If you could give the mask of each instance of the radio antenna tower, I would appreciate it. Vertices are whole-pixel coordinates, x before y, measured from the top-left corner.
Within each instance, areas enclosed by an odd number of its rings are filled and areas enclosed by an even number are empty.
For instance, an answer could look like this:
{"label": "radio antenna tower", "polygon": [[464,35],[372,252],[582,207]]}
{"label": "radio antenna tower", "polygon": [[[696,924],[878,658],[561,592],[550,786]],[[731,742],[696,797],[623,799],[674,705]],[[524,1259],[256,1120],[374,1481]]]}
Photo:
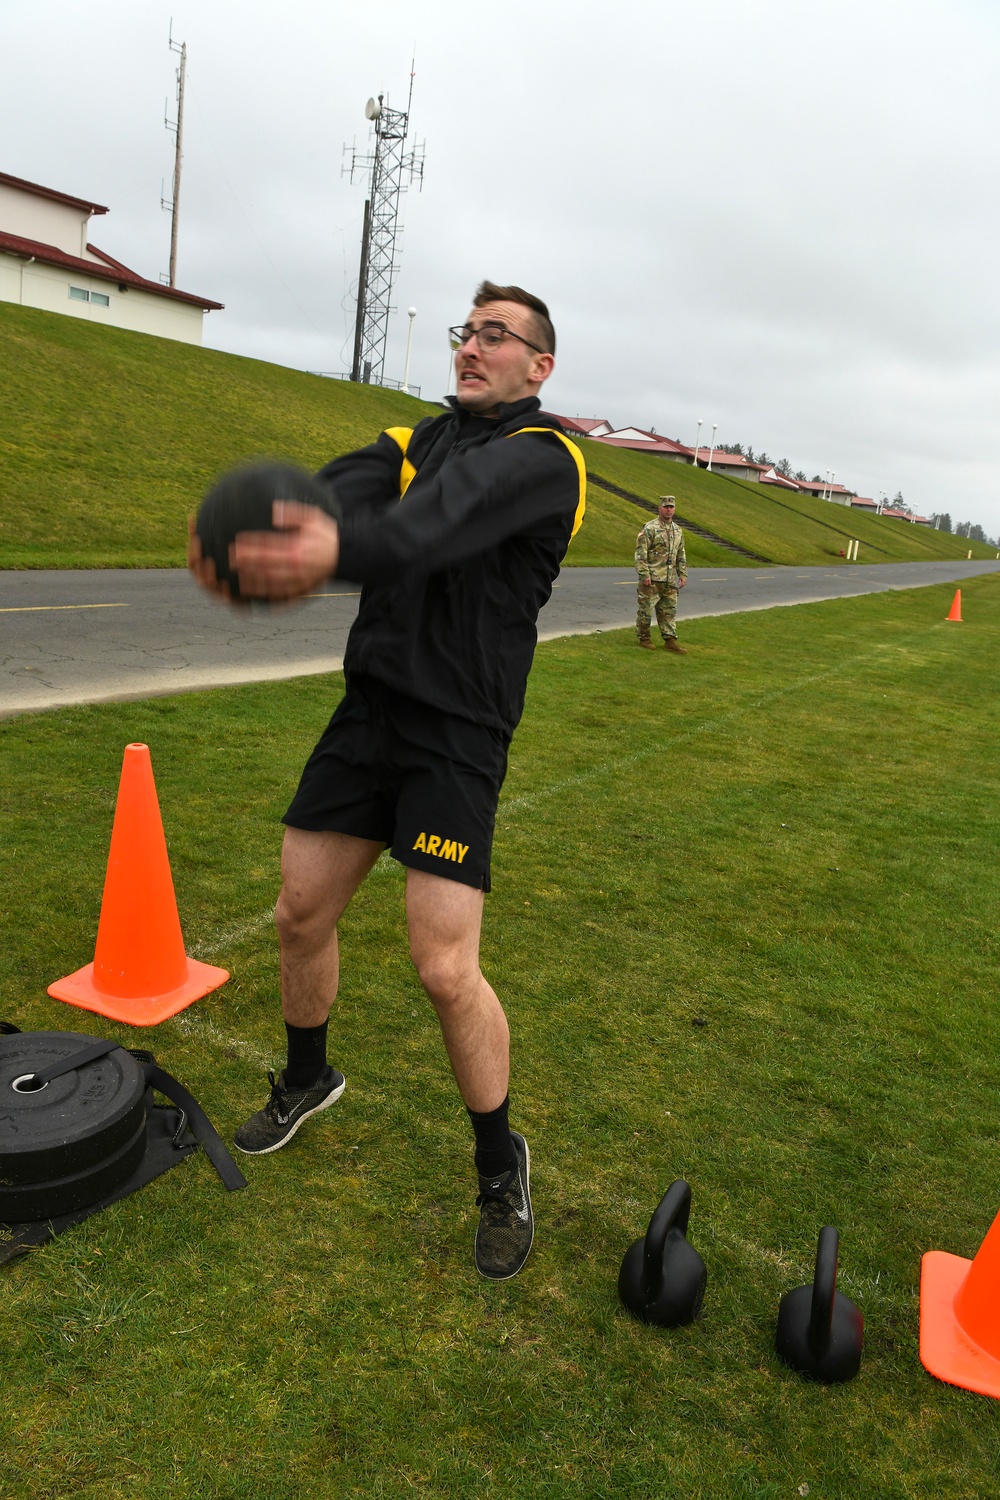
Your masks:
{"label": "radio antenna tower", "polygon": [[398,267],[397,247],[401,229],[399,222],[399,196],[416,180],[422,190],[425,144],[414,145],[408,152],[405,147],[412,99],[414,73],[411,66],[409,97],[406,110],[393,110],[384,103],[384,95],[369,99],[364,111],[374,130],[374,148],[360,153],[355,145],[343,149],[350,152],[350,166],[343,169],[353,183],[356,172],[369,171],[368,194],[365,203],[358,288],[355,339],[351,381],[382,385],[386,338],[394,277]]}
{"label": "radio antenna tower", "polygon": [[176,73],[177,81],[176,103],[177,113],[175,122],[169,119],[165,101],[164,127],[175,136],[175,161],[171,199],[167,200],[161,195],[161,206],[171,211],[172,217],[168,285],[174,288],[176,284],[176,265],[179,213],[179,205],[182,159],[182,142],[186,57],[186,42],[179,45],[172,38],[172,18],[169,33],[169,49],[180,56],[180,63]]}

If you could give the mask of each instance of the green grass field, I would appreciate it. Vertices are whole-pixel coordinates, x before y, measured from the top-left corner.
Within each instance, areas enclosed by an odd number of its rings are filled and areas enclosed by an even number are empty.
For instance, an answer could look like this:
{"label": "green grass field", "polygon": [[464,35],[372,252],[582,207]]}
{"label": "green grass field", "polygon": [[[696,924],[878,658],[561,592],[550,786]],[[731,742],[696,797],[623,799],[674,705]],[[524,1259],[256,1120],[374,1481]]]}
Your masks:
{"label": "green grass field", "polygon": [[[497,1287],[474,1275],[470,1136],[430,1012],[406,958],[399,868],[381,863],[343,923],[344,987],[331,1031],[345,1098],[277,1155],[245,1162],[249,1190],[227,1197],[202,1155],[1,1273],[6,1312],[0,1336],[0,1491],[6,1500],[236,1500],[468,1494],[714,1500],[720,1496],[966,1500],[996,1495],[1000,1406],[933,1380],[917,1362],[918,1272],[926,1248],[972,1256],[1000,1205],[996,754],[999,585],[986,577],[963,585],[964,625],[944,624],[952,586],[689,622],[686,658],[637,651],[628,631],[554,642],[539,649],[500,813],[483,961],[510,1014],[514,1039],[513,1118],[531,1141],[538,1240],[522,1276]],[[26,1027],[80,1028],[148,1047],[198,1095],[226,1135],[264,1099],[263,1069],[279,1060],[276,947],[270,929],[283,805],[342,684],[333,677],[25,717],[2,723],[0,1016]],[[91,958],[122,746],[150,743],[189,949],[232,970],[231,983],[153,1032],[120,1028],[46,999],[45,984]],[[808,1278],[820,1225],[841,1229],[841,1285],[866,1315],[862,1374],[847,1387],[817,1388],[782,1370],[772,1351],[778,1296]],[[710,1268],[703,1319],[668,1333],[633,1323],[616,1304],[618,1261],[676,1175],[694,1188],[690,1236]]]}
{"label": "green grass field", "polygon": [[[315,466],[373,440],[386,425],[411,425],[437,408],[410,396],[328,379],[266,363],[0,302],[0,568],[181,566],[187,518],[217,474],[245,458],[266,455]],[[799,496],[789,510],[755,486],[690,471],[680,465],[587,442],[582,445],[593,471],[652,500],[667,486],[676,490],[682,515],[779,563],[830,563],[850,536],[862,537],[862,562],[936,558],[994,555],[995,550],[899,523],[875,520]],[[649,517],[639,508],[591,485],[587,521],[566,557],[569,564],[631,565],[639,526]],[[689,535],[688,556],[694,565],[740,566],[736,555]]]}

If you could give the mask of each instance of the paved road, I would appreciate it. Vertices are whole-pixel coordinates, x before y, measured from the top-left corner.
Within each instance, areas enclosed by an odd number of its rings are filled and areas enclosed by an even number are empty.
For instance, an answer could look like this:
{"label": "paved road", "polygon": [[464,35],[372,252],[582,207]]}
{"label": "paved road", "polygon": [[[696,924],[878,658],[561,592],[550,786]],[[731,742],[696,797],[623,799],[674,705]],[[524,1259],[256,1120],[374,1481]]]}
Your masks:
{"label": "paved road", "polygon": [[[232,610],[200,592],[184,570],[98,570],[78,571],[0,572],[0,716],[76,703],[139,697],[334,670],[341,665],[346,636],[357,609],[358,588],[335,583],[295,608]],[[1000,561],[923,564],[849,565],[827,568],[693,569],[679,603],[681,618],[736,612],[964,579],[1000,570]],[[635,620],[635,575],[631,569],[573,568],[563,570],[539,622],[541,639],[627,626]]]}

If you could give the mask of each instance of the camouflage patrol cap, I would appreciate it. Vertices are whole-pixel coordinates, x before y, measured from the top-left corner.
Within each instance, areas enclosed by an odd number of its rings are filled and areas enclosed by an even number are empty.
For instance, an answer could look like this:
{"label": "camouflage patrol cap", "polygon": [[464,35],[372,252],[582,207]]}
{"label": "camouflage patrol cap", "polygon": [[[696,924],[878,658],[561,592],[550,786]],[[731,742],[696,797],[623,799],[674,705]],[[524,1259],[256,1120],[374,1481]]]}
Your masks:
{"label": "camouflage patrol cap", "polygon": [[670,505],[676,505],[675,496],[671,495],[661,495],[659,498],[659,503],[661,506]]}

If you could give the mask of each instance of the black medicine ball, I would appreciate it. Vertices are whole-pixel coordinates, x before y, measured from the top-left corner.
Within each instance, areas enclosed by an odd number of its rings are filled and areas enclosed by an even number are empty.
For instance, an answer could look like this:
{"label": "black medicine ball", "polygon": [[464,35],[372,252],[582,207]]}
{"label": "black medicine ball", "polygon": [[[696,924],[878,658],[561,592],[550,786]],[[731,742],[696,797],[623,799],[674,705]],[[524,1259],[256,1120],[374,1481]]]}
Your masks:
{"label": "black medicine ball", "polygon": [[257,462],[229,472],[220,479],[205,496],[198,513],[195,530],[200,541],[203,557],[214,559],[217,577],[228,584],[233,599],[241,597],[237,572],[229,566],[229,547],[239,532],[273,530],[273,504],[275,500],[288,500],[315,506],[338,522],[341,518],[341,508],[331,488],[321,483],[307,472],[292,465],[270,462]]}

